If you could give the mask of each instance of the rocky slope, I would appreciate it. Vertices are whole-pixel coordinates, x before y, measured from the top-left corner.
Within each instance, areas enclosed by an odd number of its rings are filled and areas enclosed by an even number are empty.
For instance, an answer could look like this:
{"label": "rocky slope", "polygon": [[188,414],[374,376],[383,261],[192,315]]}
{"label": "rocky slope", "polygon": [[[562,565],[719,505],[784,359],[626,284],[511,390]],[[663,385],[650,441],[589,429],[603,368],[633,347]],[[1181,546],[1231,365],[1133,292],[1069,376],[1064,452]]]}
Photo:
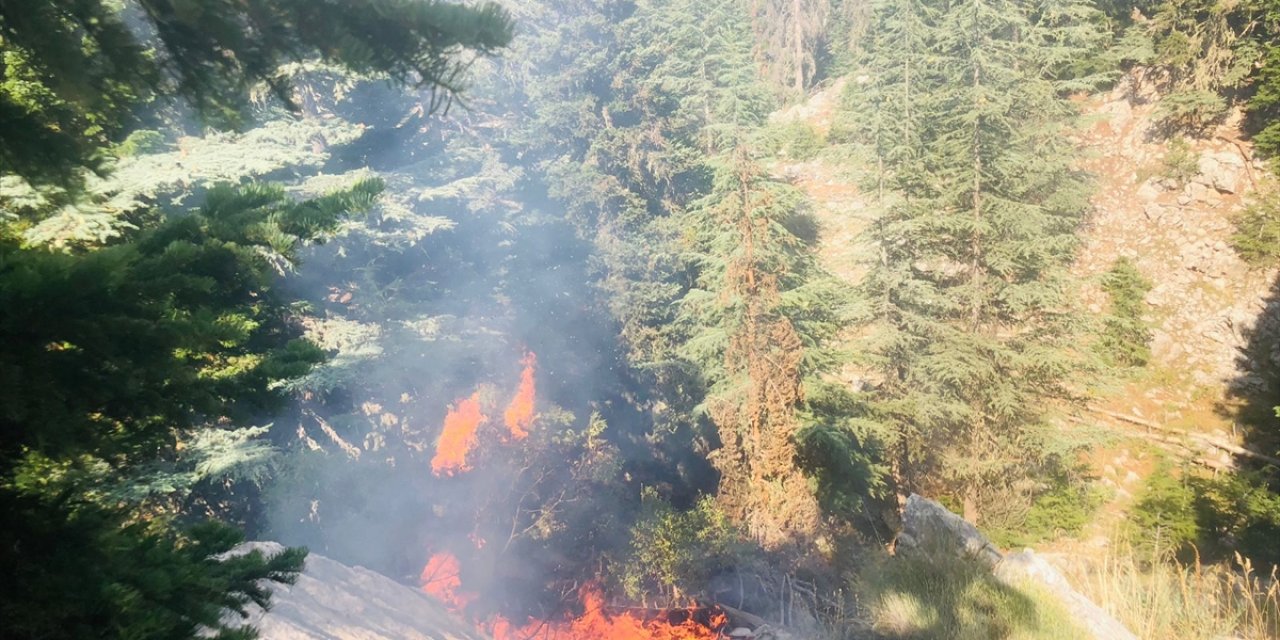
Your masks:
{"label": "rocky slope", "polygon": [[[444,610],[439,603],[417,590],[362,567],[350,567],[313,553],[307,557],[305,569],[294,585],[274,585],[272,603],[269,612],[253,607],[247,622],[258,628],[261,640],[485,640],[482,636]],[[233,553],[257,549],[269,554],[279,552],[283,547],[275,542],[254,542],[243,545]]]}
{"label": "rocky slope", "polygon": [[[1155,285],[1147,298],[1154,331],[1153,354],[1156,365],[1173,371],[1182,382],[1219,391],[1242,376],[1239,359],[1255,324],[1274,320],[1262,317],[1276,273],[1250,270],[1229,246],[1233,219],[1267,173],[1260,161],[1253,158],[1251,145],[1240,139],[1240,113],[1234,113],[1215,129],[1188,141],[1191,175],[1182,180],[1168,176],[1175,149],[1157,130],[1153,114],[1160,99],[1138,73],[1125,78],[1115,89],[1084,104],[1087,126],[1080,141],[1087,154],[1083,167],[1096,177],[1095,211],[1084,236],[1085,243],[1076,267],[1077,273],[1094,282],[1119,257],[1129,257]],[[1085,303],[1095,313],[1105,308],[1105,296],[1096,285],[1085,289]],[[1174,404],[1190,402],[1185,384]]]}

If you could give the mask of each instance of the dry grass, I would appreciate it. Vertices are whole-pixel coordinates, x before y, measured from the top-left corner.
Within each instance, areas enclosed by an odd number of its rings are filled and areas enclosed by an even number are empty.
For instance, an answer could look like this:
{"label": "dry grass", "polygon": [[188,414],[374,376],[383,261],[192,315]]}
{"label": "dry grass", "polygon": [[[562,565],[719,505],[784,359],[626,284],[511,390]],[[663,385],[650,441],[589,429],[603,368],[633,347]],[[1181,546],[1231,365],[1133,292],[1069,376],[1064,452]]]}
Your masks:
{"label": "dry grass", "polygon": [[1134,553],[1111,553],[1100,562],[1077,564],[1070,571],[1073,584],[1084,594],[1106,609],[1142,639],[1218,640],[1225,637],[1252,640],[1280,638],[1280,585],[1275,567],[1260,576],[1249,560],[1238,555],[1230,566],[1203,565],[1199,560],[1189,564],[1158,558],[1151,562],[1142,562]]}

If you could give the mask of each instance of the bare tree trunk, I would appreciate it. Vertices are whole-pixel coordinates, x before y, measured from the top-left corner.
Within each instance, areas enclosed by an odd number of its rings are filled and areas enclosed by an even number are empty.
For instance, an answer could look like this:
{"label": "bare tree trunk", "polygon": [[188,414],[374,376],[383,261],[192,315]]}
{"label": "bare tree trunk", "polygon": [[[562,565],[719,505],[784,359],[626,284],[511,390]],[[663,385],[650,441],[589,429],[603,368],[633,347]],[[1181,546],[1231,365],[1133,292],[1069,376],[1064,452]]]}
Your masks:
{"label": "bare tree trunk", "polygon": [[798,96],[803,96],[805,89],[805,51],[803,0],[792,0],[793,41],[794,53],[794,90]]}
{"label": "bare tree trunk", "polygon": [[967,521],[976,525],[980,516],[979,511],[976,489],[971,486],[966,488],[963,499],[963,518]]}

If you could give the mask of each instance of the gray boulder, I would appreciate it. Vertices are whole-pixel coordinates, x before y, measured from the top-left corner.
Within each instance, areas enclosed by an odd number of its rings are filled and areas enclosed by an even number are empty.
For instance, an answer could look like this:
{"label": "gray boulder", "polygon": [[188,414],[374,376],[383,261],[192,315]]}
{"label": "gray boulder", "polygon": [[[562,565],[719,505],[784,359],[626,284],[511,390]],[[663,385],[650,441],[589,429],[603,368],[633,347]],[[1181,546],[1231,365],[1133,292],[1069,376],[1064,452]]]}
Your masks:
{"label": "gray boulder", "polygon": [[[484,636],[448,612],[436,601],[420,591],[362,567],[351,567],[313,553],[307,557],[304,570],[293,585],[272,584],[273,595],[269,612],[253,606],[246,621],[259,629],[261,640],[486,640]],[[256,549],[266,554],[278,553],[284,546],[273,542],[252,542],[241,545],[230,554],[243,553]]]}
{"label": "gray boulder", "polygon": [[897,548],[904,553],[949,553],[974,558],[992,568],[996,578],[1013,587],[1030,582],[1041,586],[1058,600],[1073,617],[1078,625],[1096,640],[1137,640],[1135,636],[1103,609],[1072,588],[1063,574],[1030,549],[1005,556],[973,525],[935,501],[913,494],[908,498],[903,515],[903,529],[897,539]]}

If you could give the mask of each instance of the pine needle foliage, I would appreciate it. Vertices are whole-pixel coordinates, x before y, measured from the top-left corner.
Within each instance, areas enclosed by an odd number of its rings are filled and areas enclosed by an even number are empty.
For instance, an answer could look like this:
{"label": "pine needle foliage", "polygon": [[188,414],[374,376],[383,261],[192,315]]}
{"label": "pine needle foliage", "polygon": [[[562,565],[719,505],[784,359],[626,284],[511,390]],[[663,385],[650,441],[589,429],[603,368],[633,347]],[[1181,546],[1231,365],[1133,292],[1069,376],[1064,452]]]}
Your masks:
{"label": "pine needle foliage", "polygon": [[318,3],[302,0],[251,0],[247,2],[140,0],[122,5],[101,0],[58,2],[27,0],[0,5],[0,172],[18,174],[35,183],[72,182],[79,168],[101,170],[107,144],[124,136],[138,106],[153,100],[180,97],[213,126],[232,127],[243,124],[250,90],[261,83],[290,105],[288,83],[277,70],[282,64],[315,57],[360,73],[383,74],[398,83],[439,90],[432,106],[438,106],[459,89],[469,61],[465,53],[492,54],[509,42],[513,28],[506,11],[494,2],[472,6],[429,0],[362,0],[358,2]]}
{"label": "pine needle foliage", "polygon": [[1122,258],[1116,261],[1104,277],[1103,286],[1111,298],[1111,311],[1105,322],[1101,344],[1103,358],[1119,366],[1144,367],[1151,358],[1150,343],[1153,334],[1142,317],[1145,305],[1144,298],[1153,286],[1130,260]]}
{"label": "pine needle foliage", "polygon": [[8,310],[0,321],[0,503],[10,518],[0,541],[0,569],[9,577],[0,596],[8,638],[135,637],[189,639],[199,626],[214,630],[219,638],[252,638],[252,630],[222,622],[223,609],[238,610],[250,602],[265,604],[269,591],[256,580],[286,580],[300,568],[304,550],[293,549],[271,559],[256,553],[222,562],[213,558],[241,541],[241,534],[223,524],[193,524],[192,515],[242,517],[244,492],[227,491],[217,504],[203,495],[203,509],[185,509],[196,483],[253,482],[272,452],[258,438],[264,429],[236,429],[262,413],[277,410],[285,398],[273,387],[308,372],[325,354],[300,337],[289,316],[289,302],[274,286],[278,270],[293,263],[298,247],[332,231],[347,213],[368,208],[383,186],[373,179],[320,198],[296,202],[275,185],[215,186],[204,206],[98,250],[76,254],[22,245],[10,237],[0,242],[0,303]]}
{"label": "pine needle foliage", "polygon": [[1073,396],[1068,380],[1081,362],[1071,342],[1076,322],[1070,311],[1065,269],[1077,244],[1074,232],[1087,210],[1087,182],[1071,165],[1072,152],[1062,136],[1073,114],[1053,76],[1061,59],[1082,40],[1067,32],[1090,15],[1086,5],[1065,5],[1050,13],[1017,1],[966,0],[951,2],[887,0],[878,3],[864,63],[869,81],[851,89],[850,101],[858,114],[872,114],[856,128],[856,139],[871,149],[877,168],[873,184],[884,212],[869,234],[881,253],[865,281],[864,292],[873,310],[873,331],[867,346],[880,377],[875,411],[893,446],[901,487],[962,496],[970,519],[978,516],[982,500],[999,501],[1020,475],[1031,473],[1043,455],[1032,427],[1043,421],[1049,401]]}

